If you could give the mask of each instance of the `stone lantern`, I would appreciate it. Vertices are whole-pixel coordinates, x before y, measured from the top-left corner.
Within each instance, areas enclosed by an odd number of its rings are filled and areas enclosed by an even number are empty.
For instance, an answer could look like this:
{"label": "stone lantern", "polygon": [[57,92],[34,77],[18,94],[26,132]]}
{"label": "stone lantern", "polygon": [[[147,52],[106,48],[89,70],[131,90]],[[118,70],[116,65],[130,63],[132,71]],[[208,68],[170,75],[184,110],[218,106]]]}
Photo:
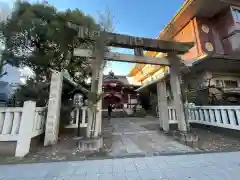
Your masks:
{"label": "stone lantern", "polygon": [[74,105],[78,108],[82,107],[84,103],[83,100],[83,95],[79,93],[78,93],[74,95],[73,101]]}
{"label": "stone lantern", "polygon": [[[83,95],[79,93],[78,93],[74,95],[73,101],[74,105],[77,109],[77,113],[78,119],[81,119],[80,118],[82,113],[81,112],[81,107],[82,107],[84,103],[83,99]],[[80,120],[79,120],[77,122],[77,137],[81,136],[80,135]]]}

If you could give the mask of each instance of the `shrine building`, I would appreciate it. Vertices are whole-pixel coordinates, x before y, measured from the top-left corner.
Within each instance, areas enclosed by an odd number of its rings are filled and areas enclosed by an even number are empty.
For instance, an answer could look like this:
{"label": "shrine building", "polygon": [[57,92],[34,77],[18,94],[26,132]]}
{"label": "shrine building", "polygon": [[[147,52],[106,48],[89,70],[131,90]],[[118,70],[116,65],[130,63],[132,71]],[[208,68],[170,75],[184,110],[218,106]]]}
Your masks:
{"label": "shrine building", "polygon": [[140,87],[140,86],[130,84],[126,76],[115,75],[113,72],[109,72],[109,74],[108,75],[104,75],[103,84],[103,90],[104,94],[102,108],[107,110],[108,104],[113,104],[116,109],[120,109],[132,107],[136,105],[138,100],[138,95],[136,91],[134,91]]}

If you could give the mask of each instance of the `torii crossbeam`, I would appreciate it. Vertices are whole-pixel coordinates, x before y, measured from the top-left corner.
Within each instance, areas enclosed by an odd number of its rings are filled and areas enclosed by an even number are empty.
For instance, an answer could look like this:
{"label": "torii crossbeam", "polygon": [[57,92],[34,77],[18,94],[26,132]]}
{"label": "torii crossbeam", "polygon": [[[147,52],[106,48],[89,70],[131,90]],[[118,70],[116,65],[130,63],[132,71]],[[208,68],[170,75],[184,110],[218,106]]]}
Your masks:
{"label": "torii crossbeam", "polygon": [[183,54],[189,51],[189,49],[193,47],[194,43],[191,42],[187,43],[174,42],[161,40],[146,38],[142,37],[138,37],[120,34],[107,32],[103,31],[90,31],[88,28],[69,23],[68,26],[74,29],[78,32],[78,38],[91,40],[94,41],[96,40],[98,36],[102,35],[106,38],[105,43],[106,41],[106,46],[110,46],[124,48],[134,49],[134,50],[139,52],[141,54],[134,54],[137,55],[143,55],[142,52],[141,52],[137,50],[142,50],[160,52],[166,53],[173,52],[179,54]]}
{"label": "torii crossbeam", "polygon": [[[111,61],[116,61],[132,63],[146,64],[161,65],[165,66],[169,66],[170,64],[168,59],[164,57],[160,58],[149,57],[145,56],[137,56],[129,54],[118,53],[114,52],[106,52],[104,55],[104,60]],[[74,56],[87,57],[93,59],[95,58],[94,55],[93,51],[88,49],[83,49],[78,48],[74,49]]]}

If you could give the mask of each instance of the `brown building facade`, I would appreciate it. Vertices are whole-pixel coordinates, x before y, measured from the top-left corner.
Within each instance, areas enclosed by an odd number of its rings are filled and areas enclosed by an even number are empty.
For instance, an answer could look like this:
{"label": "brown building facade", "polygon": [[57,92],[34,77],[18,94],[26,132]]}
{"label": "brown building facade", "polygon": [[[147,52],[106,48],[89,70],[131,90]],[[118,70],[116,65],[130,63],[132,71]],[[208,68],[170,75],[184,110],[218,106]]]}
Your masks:
{"label": "brown building facade", "polygon": [[[175,15],[158,36],[156,39],[181,42],[194,42],[195,44],[189,51],[182,56],[182,58],[189,68],[182,77],[186,87],[195,88],[203,87],[209,85],[220,86],[225,89],[234,89],[235,94],[240,88],[240,0],[186,0]],[[140,82],[142,85],[141,90],[150,86],[156,86],[155,81],[157,79],[166,78],[166,74],[169,72],[169,68],[161,66],[136,64],[129,74],[136,82]],[[162,53],[150,52],[146,52],[145,56],[159,57],[166,55]],[[157,73],[157,78],[155,76]],[[231,88],[229,85],[230,82]]]}
{"label": "brown building facade", "polygon": [[209,18],[203,17],[195,17],[188,22],[173,38],[173,40],[181,42],[195,42],[195,46],[187,53],[183,57],[184,60],[191,60],[200,57],[204,54],[216,54],[223,55],[236,56],[240,55],[240,7],[233,6],[229,6],[223,9],[215,15]]}

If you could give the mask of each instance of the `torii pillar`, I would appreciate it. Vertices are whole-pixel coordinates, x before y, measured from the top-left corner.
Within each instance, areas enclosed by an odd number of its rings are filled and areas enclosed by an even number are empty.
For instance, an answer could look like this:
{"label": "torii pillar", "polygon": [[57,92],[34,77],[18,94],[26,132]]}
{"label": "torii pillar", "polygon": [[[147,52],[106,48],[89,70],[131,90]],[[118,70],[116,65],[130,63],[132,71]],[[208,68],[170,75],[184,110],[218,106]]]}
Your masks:
{"label": "torii pillar", "polygon": [[185,119],[183,102],[182,101],[181,89],[180,82],[180,71],[181,59],[174,53],[172,53],[168,55],[168,58],[170,62],[170,79],[171,89],[173,94],[173,98],[174,102],[173,103],[174,107],[176,110],[176,114],[178,122],[178,128],[179,130],[184,132],[187,131],[186,121]]}
{"label": "torii pillar", "polygon": [[160,128],[165,132],[169,132],[169,125],[168,108],[167,104],[166,87],[166,81],[164,80],[157,82],[157,89],[158,105],[158,115],[160,124]]}
{"label": "torii pillar", "polygon": [[[101,135],[102,127],[102,98],[98,101],[97,105],[96,120],[96,126],[95,137],[97,137],[100,133]],[[98,94],[101,94],[102,93],[103,77],[104,64],[103,63],[100,67],[99,71],[98,84]]]}
{"label": "torii pillar", "polygon": [[[102,92],[103,75],[104,63],[104,48],[103,44],[96,44],[95,47],[94,56],[97,58],[93,60],[92,65],[92,80],[91,91],[93,92],[97,92],[97,93],[99,96]],[[102,116],[102,99],[101,99],[97,102],[96,107],[96,112],[94,112],[88,111],[88,122],[87,133],[87,137],[91,137],[91,133],[93,136],[93,137],[97,137],[101,134]],[[92,116],[95,116],[95,119],[92,118]],[[93,130],[92,128],[93,126]]]}

